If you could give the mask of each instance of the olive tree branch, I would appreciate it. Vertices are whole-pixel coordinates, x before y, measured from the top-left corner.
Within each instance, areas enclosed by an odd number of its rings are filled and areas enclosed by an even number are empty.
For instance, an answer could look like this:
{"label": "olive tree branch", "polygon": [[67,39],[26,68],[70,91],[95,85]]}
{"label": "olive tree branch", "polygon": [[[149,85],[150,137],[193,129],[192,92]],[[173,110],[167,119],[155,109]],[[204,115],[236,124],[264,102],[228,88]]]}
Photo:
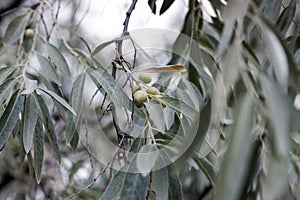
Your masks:
{"label": "olive tree branch", "polygon": [[[124,148],[123,137],[124,137],[122,132],[119,126],[118,120],[116,112],[115,104],[112,101],[111,106],[112,116],[113,120],[113,124],[117,133],[118,142],[120,146],[120,148]],[[121,35],[121,38],[128,34],[128,28],[130,17],[133,11],[138,0],[132,0],[132,3],[129,8],[127,12],[126,11],[126,16],[125,20],[123,24],[124,26],[123,31]],[[123,40],[121,40],[117,42],[116,49],[116,59],[117,63],[123,66],[123,62],[125,62],[122,56],[122,48]],[[117,68],[116,64],[113,64],[112,73],[112,77],[116,80]]]}

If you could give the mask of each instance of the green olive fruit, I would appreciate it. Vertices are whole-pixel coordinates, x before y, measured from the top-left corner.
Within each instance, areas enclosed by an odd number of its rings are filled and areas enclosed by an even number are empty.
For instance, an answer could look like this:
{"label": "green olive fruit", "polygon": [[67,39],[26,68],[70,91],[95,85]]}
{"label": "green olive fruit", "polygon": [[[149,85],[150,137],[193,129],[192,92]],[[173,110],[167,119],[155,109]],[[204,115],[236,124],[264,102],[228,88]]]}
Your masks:
{"label": "green olive fruit", "polygon": [[152,81],[152,77],[148,74],[144,73],[142,73],[139,75],[139,79],[146,84],[150,83]]}
{"label": "green olive fruit", "polygon": [[143,103],[147,101],[147,94],[146,92],[142,90],[139,90],[134,93],[134,97],[135,105],[140,108],[141,107],[145,104]]}
{"label": "green olive fruit", "polygon": [[158,89],[154,87],[150,87],[146,89],[146,91],[148,94],[155,95],[159,95],[160,93]]}
{"label": "green olive fruit", "polygon": [[133,94],[134,93],[137,91],[142,89],[140,85],[136,85],[133,90]]}
{"label": "green olive fruit", "polygon": [[25,30],[24,37],[26,39],[33,39],[33,38],[35,34],[33,29],[29,28]]}

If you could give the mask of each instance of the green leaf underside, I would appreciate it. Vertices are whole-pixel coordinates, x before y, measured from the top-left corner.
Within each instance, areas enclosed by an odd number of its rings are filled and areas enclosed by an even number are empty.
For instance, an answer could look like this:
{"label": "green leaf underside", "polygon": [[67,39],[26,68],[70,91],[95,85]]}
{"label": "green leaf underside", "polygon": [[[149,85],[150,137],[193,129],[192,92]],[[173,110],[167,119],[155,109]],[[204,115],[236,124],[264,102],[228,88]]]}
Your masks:
{"label": "green leaf underside", "polygon": [[100,52],[100,51],[109,45],[115,42],[121,41],[123,40],[130,39],[130,36],[125,36],[121,38],[117,38],[107,42],[105,42],[99,45],[93,50],[92,55],[93,56]]}
{"label": "green leaf underside", "polygon": [[57,48],[53,45],[49,43],[48,43],[47,47],[49,55],[52,60],[61,72],[65,75],[69,77],[71,74],[69,67],[65,58],[64,57]]}
{"label": "green leaf underside", "polygon": [[14,68],[12,67],[4,67],[0,69],[0,84],[3,84],[4,81],[8,81],[6,80],[7,78],[7,76],[8,78],[10,74],[11,75],[14,70]]}
{"label": "green leaf underside", "polygon": [[105,190],[103,194],[100,199],[101,200],[107,200],[116,199],[118,195],[122,189],[122,187],[123,187],[126,175],[126,172],[121,170],[115,174],[107,188]]}
{"label": "green leaf underside", "polygon": [[91,52],[91,50],[87,41],[87,40],[80,36],[79,37],[79,38],[84,44],[87,48],[89,52],[90,54]]}
{"label": "green leaf underside", "polygon": [[187,160],[197,152],[200,148],[203,142],[208,131],[210,126],[211,116],[211,112],[212,108],[211,99],[208,99],[207,103],[206,104],[202,109],[200,113],[200,118],[198,126],[197,133],[192,143],[184,153],[176,162],[176,167],[178,167],[180,169],[186,165]]}
{"label": "green leaf underside", "polygon": [[1,108],[2,104],[9,95],[10,94],[12,89],[17,82],[17,80],[13,78],[7,80],[1,85],[0,86],[0,106]]}
{"label": "green leaf underside", "polygon": [[133,199],[138,200],[144,200],[146,196],[147,186],[148,181],[148,177],[145,177],[138,173],[131,173],[127,172],[124,183],[124,187],[122,189],[120,199],[129,200]]}
{"label": "green leaf underside", "polygon": [[44,71],[46,75],[46,77],[58,84],[60,86],[61,86],[61,82],[59,77],[57,73],[55,68],[54,67],[50,62],[48,59],[41,55],[37,54],[37,57],[41,67]]}
{"label": "green leaf underside", "polygon": [[183,195],[182,186],[180,180],[178,176],[174,165],[172,164],[168,166],[168,170],[169,188],[169,200],[181,200],[183,199]]}
{"label": "green leaf underside", "polygon": [[87,72],[93,81],[97,86],[99,88],[101,88],[102,86],[103,89],[115,104],[116,106],[121,107],[123,106],[123,94],[118,84],[107,71],[101,68],[99,68],[96,70],[88,69]]}
{"label": "green leaf underside", "polygon": [[48,108],[45,103],[43,98],[39,95],[35,94],[35,97],[36,99],[41,112],[41,115],[43,119],[43,123],[51,145],[54,150],[55,156],[58,161],[61,162],[61,154],[60,149],[58,145],[57,137],[56,136],[54,127],[51,116],[49,112]]}
{"label": "green leaf underside", "polygon": [[214,188],[216,186],[215,182],[217,178],[216,169],[210,161],[205,158],[195,157],[194,158],[195,161],[199,167],[203,172],[206,176]]}
{"label": "green leaf underside", "polygon": [[15,126],[18,121],[19,117],[19,113],[21,112],[24,102],[24,96],[21,96],[20,94],[20,90],[17,90],[12,96],[5,110],[0,119],[0,149],[2,149],[7,141]]}
{"label": "green leaf underside", "polygon": [[39,116],[35,127],[34,138],[34,163],[35,175],[37,183],[39,184],[41,180],[42,171],[44,156],[44,135],[42,121],[41,117]]}
{"label": "green leaf underside", "polygon": [[260,78],[262,83],[263,93],[266,99],[266,104],[270,112],[269,117],[274,130],[270,136],[272,139],[272,143],[273,153],[279,158],[283,158],[289,156],[289,150],[290,146],[289,141],[290,140],[288,136],[290,132],[290,113],[287,101],[283,95],[278,91],[280,91],[275,85],[275,83],[262,74]]}
{"label": "green leaf underside", "polygon": [[68,118],[66,130],[66,141],[68,145],[71,141],[74,135],[74,134],[78,134],[79,125],[80,123],[82,110],[83,102],[83,92],[85,81],[85,73],[83,73],[78,76],[73,85],[73,87],[71,93],[71,105],[74,109],[74,110],[77,114],[77,116],[74,116],[70,111],[68,114]]}
{"label": "green leaf underside", "polygon": [[5,34],[3,38],[3,41],[8,44],[9,44],[13,43],[19,39],[22,34],[22,33],[24,30],[26,25],[25,21],[27,20],[26,14],[24,15],[18,16],[14,19],[11,21],[6,30]]}
{"label": "green leaf underside", "polygon": [[168,171],[167,167],[165,167],[160,169],[156,171],[153,171],[152,174],[152,179],[151,190],[154,190],[155,194],[155,198],[158,199],[168,199],[169,180],[168,175]]}
{"label": "green leaf underside", "polygon": [[194,119],[197,114],[198,114],[195,108],[192,108],[192,107],[188,105],[184,102],[178,99],[171,97],[164,96],[166,97],[161,97],[157,99],[160,102],[182,114],[191,119]]}
{"label": "green leaf underside", "polygon": [[248,93],[244,97],[236,119],[228,150],[225,155],[221,166],[216,185],[217,190],[216,199],[219,200],[224,200],[239,199],[246,180],[249,168],[249,160],[251,156],[253,147],[252,140],[252,136],[251,132],[253,123],[253,105],[252,98]]}
{"label": "green leaf underside", "polygon": [[61,97],[55,93],[47,89],[39,88],[37,89],[41,91],[42,91],[50,96],[54,100],[68,110],[74,114],[72,115],[76,115],[76,113],[72,107]]}
{"label": "green leaf underside", "polygon": [[25,100],[24,118],[23,131],[23,143],[25,152],[28,153],[30,150],[32,145],[34,134],[35,129],[38,117],[38,112],[36,103],[34,98],[32,95],[28,95]]}

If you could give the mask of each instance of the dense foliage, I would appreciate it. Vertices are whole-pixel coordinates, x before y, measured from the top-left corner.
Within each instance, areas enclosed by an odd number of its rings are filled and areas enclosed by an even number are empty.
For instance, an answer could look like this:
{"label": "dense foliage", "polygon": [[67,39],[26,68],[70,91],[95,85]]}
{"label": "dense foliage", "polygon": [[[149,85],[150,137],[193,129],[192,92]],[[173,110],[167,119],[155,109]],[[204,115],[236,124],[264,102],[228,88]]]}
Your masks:
{"label": "dense foliage", "polygon": [[[0,193],[0,199],[197,199],[300,199],[300,136],[300,95],[299,91],[300,57],[300,3],[295,0],[232,0],[228,1],[210,0],[213,12],[207,21],[203,19],[208,1],[189,0],[187,13],[180,33],[169,30],[145,29],[129,31],[131,14],[135,12],[137,0],[130,2],[119,37],[94,45],[92,39],[79,34],[81,21],[76,21],[76,11],[82,1],[43,0],[38,2],[26,1],[22,4],[16,3],[0,9]],[[174,4],[174,0],[164,0],[160,7],[155,0],[149,0],[148,5],[154,14],[163,16]],[[155,44],[156,37],[173,37],[177,38],[172,46],[162,49]],[[63,24],[58,20],[66,5],[73,8],[74,14]],[[163,60],[154,60],[152,52],[156,55],[165,55]],[[113,55],[104,51],[113,46]]]}

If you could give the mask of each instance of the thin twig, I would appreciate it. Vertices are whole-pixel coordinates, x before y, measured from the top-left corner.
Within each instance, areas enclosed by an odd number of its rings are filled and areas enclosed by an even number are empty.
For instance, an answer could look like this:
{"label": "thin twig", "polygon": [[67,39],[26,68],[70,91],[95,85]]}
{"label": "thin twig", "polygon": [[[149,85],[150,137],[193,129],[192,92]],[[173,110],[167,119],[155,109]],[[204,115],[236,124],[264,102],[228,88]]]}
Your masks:
{"label": "thin twig", "polygon": [[90,161],[91,167],[93,170],[93,162],[91,153],[90,148],[88,136],[88,118],[87,120],[88,116],[88,112],[93,101],[95,97],[99,91],[98,88],[95,93],[93,95],[89,103],[87,109],[86,107],[85,118],[85,130],[86,146]]}
{"label": "thin twig", "polygon": [[107,106],[102,112],[99,116],[97,120],[99,122],[100,122],[102,118],[105,114],[107,112],[111,111],[111,103],[107,105]]}
{"label": "thin twig", "polygon": [[[135,8],[136,4],[138,0],[132,0],[132,4],[131,5],[126,13],[126,17],[124,22],[123,24],[124,26],[123,31],[121,37],[121,38],[128,34],[128,27],[130,19],[132,13]],[[122,48],[123,40],[120,40],[117,44],[117,54],[118,52],[117,59],[119,61],[121,61],[122,55]]]}
{"label": "thin twig", "polygon": [[[123,141],[121,144],[122,136],[121,130],[119,126],[118,120],[114,103],[112,101],[111,108],[113,119],[113,124],[117,133],[118,140],[118,144],[119,142],[121,148],[125,147],[124,146]],[[130,17],[133,11],[138,0],[133,0],[131,5],[126,13],[126,17],[124,22],[123,24],[124,26],[123,31],[121,35],[121,38],[128,34],[128,28]],[[117,42],[116,51],[116,60],[122,67],[124,61],[122,57],[122,48],[123,40],[121,40]],[[114,65],[113,64],[112,72],[112,76],[115,80],[116,78],[117,67]]]}
{"label": "thin twig", "polygon": [[51,27],[49,33],[49,35],[48,38],[49,36],[48,40],[50,40],[51,35],[57,23],[59,13],[61,6],[61,0],[58,0],[58,5],[57,10],[55,16],[53,16],[53,20],[54,19]]}
{"label": "thin twig", "polygon": [[124,155],[124,149],[122,148],[121,147],[123,143],[125,137],[123,134],[123,137],[122,137],[120,142],[118,143],[118,147],[115,152],[114,151],[113,157],[110,163],[110,170],[108,178],[106,184],[106,186],[108,186],[112,178],[112,173],[114,162],[116,158],[116,157],[121,151]]}
{"label": "thin twig", "polygon": [[110,161],[109,164],[108,162],[104,169],[100,171],[96,177],[94,178],[92,182],[83,189],[76,192],[66,198],[66,200],[68,199],[72,199],[74,197],[87,190],[91,188],[98,180],[106,171],[110,165]]}
{"label": "thin twig", "polygon": [[152,190],[151,191],[152,177],[152,170],[149,175],[149,184],[147,193],[146,198],[146,200],[148,200],[150,195],[150,193]]}

